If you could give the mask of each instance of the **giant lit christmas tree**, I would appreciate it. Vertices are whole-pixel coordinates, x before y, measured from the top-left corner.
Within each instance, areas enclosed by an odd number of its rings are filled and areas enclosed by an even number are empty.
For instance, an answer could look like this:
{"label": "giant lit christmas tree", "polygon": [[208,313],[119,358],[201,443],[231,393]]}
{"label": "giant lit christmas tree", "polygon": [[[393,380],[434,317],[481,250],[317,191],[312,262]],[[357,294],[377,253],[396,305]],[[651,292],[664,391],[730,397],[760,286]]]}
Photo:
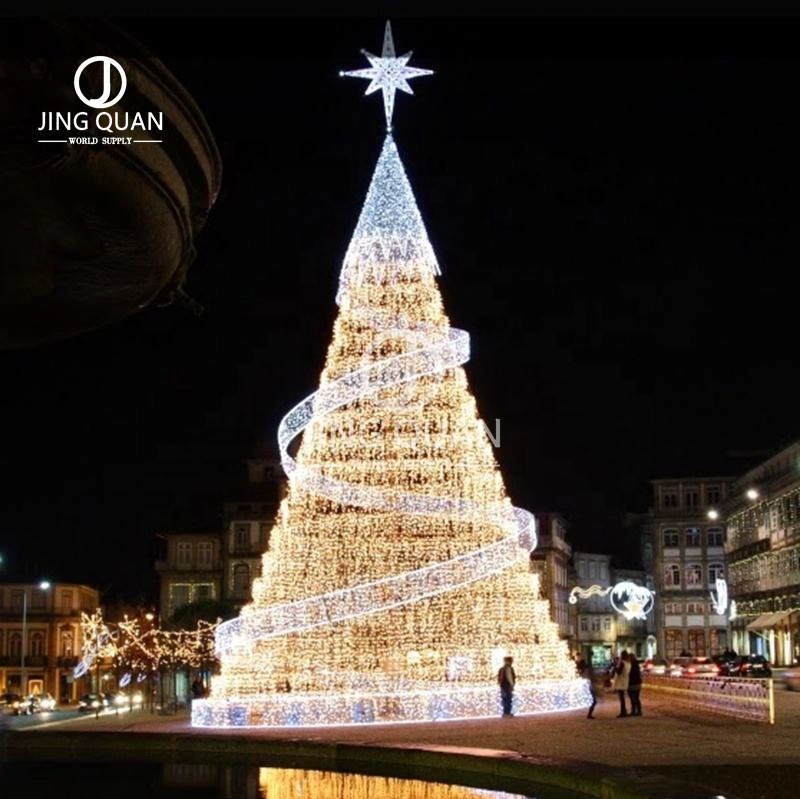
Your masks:
{"label": "giant lit christmas tree", "polygon": [[[461,365],[469,358],[469,336],[450,327],[435,280],[439,268],[391,133],[395,89],[411,92],[406,79],[431,73],[406,66],[411,54],[396,58],[388,23],[381,57],[365,53],[372,67],[343,74],[372,79],[366,93],[382,90],[388,131],[340,276],[337,319],[318,391],[292,409],[280,423],[278,438],[290,483],[250,603],[239,617],[220,626],[215,640],[222,667],[209,699],[193,702],[192,721],[195,726],[286,726],[499,716],[499,694],[495,676],[505,654],[513,655],[518,679],[514,702],[517,715],[587,706],[587,684],[579,679],[528,564],[536,539],[533,516],[512,506]],[[291,443],[303,433],[295,456]]]}

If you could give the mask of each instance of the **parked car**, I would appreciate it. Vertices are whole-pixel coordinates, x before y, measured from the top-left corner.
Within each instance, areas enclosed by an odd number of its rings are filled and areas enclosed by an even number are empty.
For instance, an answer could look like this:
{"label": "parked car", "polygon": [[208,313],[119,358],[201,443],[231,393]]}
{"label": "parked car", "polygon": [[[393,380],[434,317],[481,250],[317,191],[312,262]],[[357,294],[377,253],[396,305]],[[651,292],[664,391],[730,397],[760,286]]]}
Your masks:
{"label": "parked car", "polygon": [[800,690],[800,666],[795,666],[784,671],[783,678],[784,684],[787,690],[797,691]]}
{"label": "parked car", "polygon": [[771,677],[772,673],[771,665],[763,655],[747,655],[735,658],[730,667],[730,675],[744,677],[758,677],[767,678]]}
{"label": "parked car", "polygon": [[692,659],[691,657],[685,656],[677,657],[670,660],[666,672],[667,676],[679,677],[683,676],[684,669],[688,666]]}
{"label": "parked car", "polygon": [[666,675],[669,663],[665,658],[650,658],[645,660],[641,665],[641,670],[643,674],[662,675]]}
{"label": "parked car", "polygon": [[693,677],[715,677],[720,675],[720,666],[716,663],[712,657],[706,657],[698,656],[690,659],[690,662],[684,667],[682,676]]}
{"label": "parked car", "polygon": [[80,712],[89,711],[96,711],[104,709],[109,706],[109,702],[107,695],[91,694],[85,694],[78,699],[78,709]]}

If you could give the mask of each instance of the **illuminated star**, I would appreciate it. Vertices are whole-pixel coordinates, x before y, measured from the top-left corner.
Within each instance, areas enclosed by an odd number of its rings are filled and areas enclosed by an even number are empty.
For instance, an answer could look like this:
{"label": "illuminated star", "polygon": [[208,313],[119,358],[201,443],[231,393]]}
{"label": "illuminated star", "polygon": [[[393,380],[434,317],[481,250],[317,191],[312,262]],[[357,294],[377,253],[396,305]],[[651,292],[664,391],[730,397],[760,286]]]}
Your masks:
{"label": "illuminated star", "polygon": [[370,68],[340,72],[340,76],[366,78],[372,80],[364,93],[368,95],[380,89],[383,93],[384,106],[387,125],[387,129],[391,131],[395,94],[398,89],[412,95],[413,91],[408,83],[409,79],[433,74],[432,70],[414,68],[406,66],[412,55],[412,51],[396,58],[390,23],[387,21],[385,31],[382,54],[378,57],[362,49],[361,51],[371,64]]}

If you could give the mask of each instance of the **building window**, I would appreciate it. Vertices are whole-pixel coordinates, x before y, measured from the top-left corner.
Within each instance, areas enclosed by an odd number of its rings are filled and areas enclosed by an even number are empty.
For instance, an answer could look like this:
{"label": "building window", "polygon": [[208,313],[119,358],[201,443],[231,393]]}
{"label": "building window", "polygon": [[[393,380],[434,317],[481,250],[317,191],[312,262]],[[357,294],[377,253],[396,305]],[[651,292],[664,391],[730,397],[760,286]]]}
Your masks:
{"label": "building window", "polygon": [[11,610],[16,611],[22,613],[23,603],[24,591],[20,590],[11,590]]}
{"label": "building window", "polygon": [[678,602],[669,602],[664,604],[664,611],[666,615],[678,615],[682,614],[682,603]]}
{"label": "building window", "polygon": [[234,529],[234,546],[236,551],[245,551],[249,549],[250,545],[250,524],[237,524]]}
{"label": "building window", "polygon": [[600,618],[594,615],[591,620],[591,626],[592,632],[600,632]]}
{"label": "building window", "polygon": [[673,508],[678,506],[678,500],[677,493],[673,491],[669,491],[662,494],[663,500],[663,507],[668,508]]}
{"label": "building window", "polygon": [[709,646],[711,654],[716,654],[720,653],[727,648],[727,631],[713,628],[709,630]]}
{"label": "building window", "polygon": [[190,584],[172,584],[170,587],[170,605],[173,613],[180,608],[190,603]]}
{"label": "building window", "polygon": [[677,548],[679,545],[679,534],[677,529],[667,529],[663,531],[664,548]]}
{"label": "building window", "polygon": [[710,563],[708,567],[709,573],[709,585],[711,586],[715,585],[715,580],[724,578],[724,564],[716,562],[714,563]]}
{"label": "building window", "polygon": [[40,632],[35,632],[31,634],[30,643],[30,654],[35,657],[41,657],[44,653],[44,635]]}
{"label": "building window", "polygon": [[250,567],[246,564],[237,564],[233,570],[233,589],[234,597],[238,599],[248,598],[250,588]]}
{"label": "building window", "polygon": [[680,587],[681,583],[679,566],[675,564],[670,564],[665,567],[664,572],[664,583],[666,588],[676,587]]}
{"label": "building window", "polygon": [[9,635],[9,655],[13,659],[19,660],[22,653],[21,643],[22,639],[21,633],[16,633],[16,632]]}
{"label": "building window", "polygon": [[705,656],[706,654],[705,634],[704,630],[693,629],[688,631],[688,648],[693,656]]}
{"label": "building window", "polygon": [[190,568],[192,561],[192,544],[188,542],[178,542],[176,551],[177,567],[179,568]]}
{"label": "building window", "polygon": [[604,632],[610,632],[611,630],[611,617],[604,617],[603,620],[603,628]]}
{"label": "building window", "polygon": [[687,509],[696,509],[699,505],[699,496],[697,491],[693,489],[684,491],[684,504]]}
{"label": "building window", "polygon": [[700,529],[695,527],[690,527],[685,529],[685,547],[700,547]]}
{"label": "building window", "polygon": [[724,540],[723,528],[715,527],[713,528],[709,528],[706,533],[707,541],[707,546],[712,547],[719,547],[723,546]]}
{"label": "building window", "polygon": [[213,546],[211,542],[200,542],[197,546],[197,564],[198,568],[208,569],[212,567],[213,550]]}
{"label": "building window", "polygon": [[677,629],[667,629],[665,632],[665,657],[668,659],[678,657],[684,648],[683,643],[683,634],[681,630]]}
{"label": "building window", "polygon": [[687,564],[686,569],[686,583],[687,587],[695,587],[702,586],[703,582],[702,569],[700,565],[692,563],[694,564]]}
{"label": "building window", "polygon": [[706,499],[708,505],[716,505],[720,503],[721,494],[719,485],[709,485],[706,490]]}
{"label": "building window", "polygon": [[687,614],[692,615],[701,615],[705,614],[706,606],[704,602],[696,601],[689,601],[686,606],[687,610]]}
{"label": "building window", "polygon": [[213,585],[208,583],[201,583],[194,586],[194,591],[195,601],[205,601],[213,599]]}
{"label": "building window", "polygon": [[61,606],[62,612],[69,613],[72,611],[73,605],[73,591],[61,591]]}
{"label": "building window", "polygon": [[61,656],[67,658],[72,658],[74,649],[73,634],[71,631],[65,631],[61,633],[60,650]]}
{"label": "building window", "polygon": [[584,633],[588,633],[588,619],[584,616],[580,616],[580,631]]}

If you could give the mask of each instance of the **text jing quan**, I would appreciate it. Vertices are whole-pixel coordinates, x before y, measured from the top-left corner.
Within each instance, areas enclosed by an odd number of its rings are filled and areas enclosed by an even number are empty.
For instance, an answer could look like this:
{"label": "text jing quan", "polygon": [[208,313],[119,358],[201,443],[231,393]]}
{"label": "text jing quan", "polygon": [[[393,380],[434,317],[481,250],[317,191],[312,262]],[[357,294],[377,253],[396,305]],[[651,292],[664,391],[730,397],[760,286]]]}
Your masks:
{"label": "text jing quan", "polygon": [[[94,128],[110,132],[129,130],[163,130],[163,112],[148,112],[145,116],[141,112],[115,111],[111,112],[103,111],[97,113],[94,119]],[[90,129],[90,118],[87,112],[51,112],[42,112],[42,120],[38,131],[74,130],[85,131]]]}

